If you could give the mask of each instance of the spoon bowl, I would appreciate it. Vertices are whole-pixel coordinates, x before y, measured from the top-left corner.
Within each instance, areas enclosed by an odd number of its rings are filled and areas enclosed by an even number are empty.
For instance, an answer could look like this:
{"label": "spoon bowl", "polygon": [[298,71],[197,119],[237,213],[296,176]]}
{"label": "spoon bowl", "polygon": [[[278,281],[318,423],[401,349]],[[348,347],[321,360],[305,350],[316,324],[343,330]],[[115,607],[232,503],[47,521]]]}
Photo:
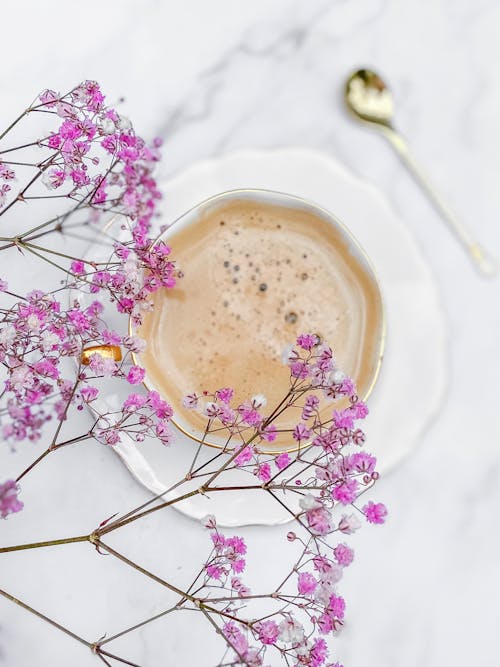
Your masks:
{"label": "spoon bowl", "polygon": [[392,95],[389,89],[381,77],[375,71],[368,69],[360,69],[353,73],[346,82],[345,93],[345,101],[347,106],[352,113],[360,119],[366,122],[374,123],[388,127],[392,127],[392,123],[394,108]]}

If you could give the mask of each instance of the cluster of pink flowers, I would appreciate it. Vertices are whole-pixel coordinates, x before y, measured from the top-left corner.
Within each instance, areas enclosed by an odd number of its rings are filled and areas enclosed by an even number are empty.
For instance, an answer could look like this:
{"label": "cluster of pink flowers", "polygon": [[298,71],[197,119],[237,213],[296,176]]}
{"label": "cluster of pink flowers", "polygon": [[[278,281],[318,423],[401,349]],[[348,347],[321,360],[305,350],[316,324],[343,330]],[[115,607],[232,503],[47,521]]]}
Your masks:
{"label": "cluster of pink flowers", "polygon": [[239,575],[241,575],[245,569],[246,563],[244,556],[248,550],[244,539],[238,536],[226,537],[217,530],[216,521],[215,517],[209,516],[204,521],[206,526],[212,528],[210,536],[213,544],[213,549],[211,554],[205,565],[205,580],[206,584],[216,582],[223,586],[228,588],[238,596],[243,598],[250,594],[250,589],[243,584]]}
{"label": "cluster of pink flowers", "polygon": [[[102,264],[55,252],[69,278],[66,286],[47,293],[37,289],[21,297],[10,291],[6,281],[0,280],[0,293],[12,305],[0,308],[0,364],[4,382],[0,398],[0,428],[3,439],[11,443],[40,440],[53,424],[54,440],[44,455],[60,446],[91,438],[113,447],[128,437],[139,444],[149,437],[166,446],[172,441],[172,407],[155,391],[140,390],[146,371],[134,362],[134,355],[144,351],[146,342],[137,336],[121,334],[105,322],[105,306],[111,301],[115,312],[138,327],[151,304],[150,295],[160,288],[173,288],[181,275],[171,257],[171,249],[163,243],[151,243],[151,224],[160,194],[152,172],[159,158],[160,140],[147,145],[134,131],[129,121],[109,106],[96,82],[86,81],[64,96],[47,89],[29,111],[44,111],[58,120],[52,132],[34,144],[47,156],[31,166],[38,171],[32,183],[43,184],[48,197],[67,198],[72,209],[41,226],[40,236],[63,227],[73,214],[87,213],[85,224],[99,220],[104,212],[122,215],[130,238],[114,243],[108,262]],[[362,449],[366,438],[357,423],[368,415],[367,405],[357,397],[355,385],[337,366],[332,349],[314,334],[304,333],[283,354],[290,373],[289,391],[280,406],[297,416],[287,435],[292,451],[280,451],[283,434],[276,422],[276,406],[269,406],[261,393],[237,404],[231,387],[187,395],[183,402],[186,409],[199,410],[207,420],[207,434],[223,431],[228,437],[225,463],[197,492],[223,491],[225,471],[248,473],[252,492],[268,493],[289,510],[295,526],[286,537],[295,550],[294,565],[271,594],[254,593],[244,580],[248,550],[243,537],[222,535],[211,515],[203,522],[210,531],[212,550],[181,605],[194,602],[211,617],[234,655],[228,664],[262,667],[269,651],[278,651],[286,664],[296,667],[342,667],[339,662],[326,664],[330,653],[326,639],[344,624],[345,602],[337,586],[355,554],[345,540],[365,523],[383,524],[388,513],[383,503],[359,500],[378,480],[375,457]],[[89,409],[94,419],[92,427],[81,436],[64,442],[61,425],[70,418],[70,410]],[[24,197],[13,193],[11,183],[16,175],[9,161],[0,162],[0,216]],[[23,509],[16,480],[0,482],[0,517],[4,518]],[[134,389],[114,411],[102,406],[103,378],[120,381]],[[88,305],[84,307],[76,300],[68,304],[65,289],[85,291]],[[254,600],[268,602],[270,610],[252,613]],[[20,249],[27,234],[21,234],[4,247]],[[180,480],[174,488],[195,479],[196,471]],[[101,346],[111,347],[120,352],[108,357]],[[126,522],[138,519],[130,512]]]}
{"label": "cluster of pink flowers", "polygon": [[[330,534],[349,536],[361,527],[363,518],[369,523],[384,523],[387,513],[385,505],[371,501],[359,507],[357,500],[378,480],[375,457],[361,448],[366,438],[356,423],[368,414],[367,406],[357,397],[354,383],[337,369],[332,349],[312,334],[304,334],[286,353],[286,362],[290,369],[290,389],[287,403],[301,419],[289,432],[300,448],[295,455],[285,452],[263,453],[259,447],[266,442],[265,431],[273,425],[263,396],[256,396],[241,405],[233,405],[234,391],[227,387],[211,393],[192,394],[184,398],[185,408],[201,410],[208,420],[208,430],[219,431],[221,423],[237,443],[232,451],[232,467],[243,468],[260,479],[265,489],[292,490],[300,495],[299,510],[296,515],[297,526],[305,538],[293,531],[288,532],[287,540],[303,544],[302,556],[296,564],[295,592],[278,589],[271,598],[284,603],[280,609],[259,622],[240,614],[244,606],[231,606],[232,620],[224,624],[224,636],[236,654],[234,664],[263,665],[267,648],[271,646],[296,661],[292,664],[320,667],[326,664],[328,652],[324,636],[338,631],[344,623],[345,601],[336,589],[345,569],[353,562],[354,552],[346,542],[331,543],[324,538]],[[236,538],[226,538],[216,531],[211,534],[215,549],[206,564],[206,576],[212,587],[230,590],[232,596],[245,598],[244,604],[248,605],[251,593],[238,577],[234,586],[235,568],[243,570],[243,560],[233,549]],[[303,489],[299,466],[307,472],[307,489]],[[211,518],[208,526],[215,529],[215,519]]]}

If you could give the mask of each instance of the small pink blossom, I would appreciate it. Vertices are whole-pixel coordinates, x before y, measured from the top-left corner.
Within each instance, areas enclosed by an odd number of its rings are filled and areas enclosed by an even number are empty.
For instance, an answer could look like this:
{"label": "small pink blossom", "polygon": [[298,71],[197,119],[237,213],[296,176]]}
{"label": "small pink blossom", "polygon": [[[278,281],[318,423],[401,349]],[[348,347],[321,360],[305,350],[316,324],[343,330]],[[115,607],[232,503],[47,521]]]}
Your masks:
{"label": "small pink blossom", "polygon": [[356,515],[353,514],[349,515],[343,515],[339,523],[338,527],[341,532],[345,534],[352,534],[361,527],[361,523]]}
{"label": "small pink blossom", "polygon": [[298,590],[301,595],[308,595],[312,594],[315,590],[317,586],[317,581],[311,573],[307,572],[301,572],[298,576],[298,580],[297,584]]}
{"label": "small pink blossom", "polygon": [[206,566],[206,571],[209,577],[219,580],[220,580],[223,573],[224,572],[222,568],[212,564]]}
{"label": "small pink blossom", "polygon": [[235,553],[240,555],[244,555],[247,551],[247,547],[245,541],[242,537],[236,536],[232,536],[234,537],[226,538],[225,545],[231,549]]}
{"label": "small pink blossom", "polygon": [[237,574],[240,574],[245,568],[246,563],[245,559],[240,558],[235,560],[231,563],[231,567],[233,571]]}
{"label": "small pink blossom", "polygon": [[278,640],[279,630],[278,625],[272,620],[260,621],[256,626],[256,629],[258,633],[258,637],[261,642],[266,645],[274,644]]}
{"label": "small pink blossom", "polygon": [[369,501],[362,509],[362,510],[365,515],[368,522],[375,524],[383,524],[388,513],[386,508],[383,503],[373,503],[373,501]]}
{"label": "small pink blossom", "polygon": [[257,471],[257,475],[260,480],[265,483],[270,481],[272,475],[270,463],[266,462],[258,466]]}
{"label": "small pink blossom", "polygon": [[138,394],[130,394],[126,399],[123,404],[123,408],[124,412],[130,413],[136,411],[145,405],[147,399],[144,395]]}
{"label": "small pink blossom", "polygon": [[44,171],[41,179],[48,189],[56,189],[60,187],[64,182],[66,175],[64,169],[57,167],[52,167]]}
{"label": "small pink blossom", "polygon": [[194,393],[187,395],[184,397],[182,402],[184,407],[188,409],[196,409],[198,405],[199,397]]}
{"label": "small pink blossom", "polygon": [[234,460],[235,465],[239,467],[244,465],[252,460],[254,454],[253,449],[250,445],[246,445],[248,446],[243,447]]}
{"label": "small pink blossom", "polygon": [[216,391],[216,395],[218,399],[227,404],[231,402],[232,399],[234,394],[234,390],[231,388],[223,388]]}
{"label": "small pink blossom", "polygon": [[22,510],[24,505],[18,498],[19,488],[17,484],[14,480],[8,480],[0,485],[0,516],[5,519],[9,514],[18,512]]}
{"label": "small pink blossom", "polygon": [[324,663],[328,655],[328,649],[326,641],[322,638],[315,638],[313,644],[310,654],[310,667],[321,667]]}
{"label": "small pink blossom", "polygon": [[85,273],[85,264],[83,261],[79,260],[74,260],[71,264],[71,271],[76,275],[81,275]]}
{"label": "small pink blossom", "polygon": [[300,422],[295,427],[293,430],[292,436],[296,441],[301,442],[307,440],[311,437],[312,432],[304,423]]}
{"label": "small pink blossom", "polygon": [[333,499],[338,501],[345,505],[352,503],[355,500],[359,484],[357,480],[352,478],[345,481],[339,485],[334,487],[332,491],[332,495]]}
{"label": "small pink blossom", "polygon": [[317,507],[306,512],[306,517],[309,528],[314,533],[320,535],[325,535],[332,531],[333,529],[331,514],[325,507]]}
{"label": "small pink blossom", "polygon": [[314,334],[300,334],[297,339],[297,345],[305,350],[310,350],[316,345],[318,341],[318,337]]}
{"label": "small pink blossom", "polygon": [[145,376],[145,370],[138,366],[132,366],[129,371],[127,375],[127,381],[131,384],[140,384],[143,380]]}
{"label": "small pink blossom", "polygon": [[47,89],[39,95],[39,99],[42,104],[50,108],[55,106],[55,104],[59,99],[59,94],[52,90]]}
{"label": "small pink blossom", "polygon": [[345,544],[340,543],[335,547],[333,552],[338,564],[344,567],[349,566],[352,562],[354,558],[354,552],[350,547]]}
{"label": "small pink blossom", "polygon": [[137,336],[127,336],[123,338],[123,344],[126,348],[132,352],[137,353],[141,353],[147,348],[147,343],[144,339]]}
{"label": "small pink blossom", "polygon": [[0,185],[0,208],[4,206],[6,202],[7,197],[7,193],[11,190],[11,187],[7,184],[2,184],[4,185]]}
{"label": "small pink blossom", "polygon": [[215,529],[217,524],[215,516],[211,514],[205,516],[202,520],[202,525],[206,528],[211,529]]}
{"label": "small pink blossom", "polygon": [[276,466],[279,470],[283,470],[285,468],[289,465],[291,460],[288,452],[283,452],[276,457],[274,461]]}
{"label": "small pink blossom", "polygon": [[260,431],[260,435],[262,439],[268,442],[272,442],[276,440],[277,434],[277,427],[273,424],[268,424]]}

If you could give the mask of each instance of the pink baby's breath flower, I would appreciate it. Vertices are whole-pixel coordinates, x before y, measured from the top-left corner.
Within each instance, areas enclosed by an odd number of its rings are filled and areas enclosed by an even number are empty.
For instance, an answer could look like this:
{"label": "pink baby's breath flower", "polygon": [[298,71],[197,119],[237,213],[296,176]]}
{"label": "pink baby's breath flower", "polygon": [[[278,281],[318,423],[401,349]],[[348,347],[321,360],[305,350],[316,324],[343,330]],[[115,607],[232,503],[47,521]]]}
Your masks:
{"label": "pink baby's breath flower", "polygon": [[49,108],[55,107],[56,102],[60,99],[60,95],[54,91],[49,89],[45,89],[39,96],[39,99],[41,103]]}
{"label": "pink baby's breath flower", "polygon": [[71,271],[76,275],[81,275],[85,273],[85,264],[83,261],[79,260],[74,260],[71,264]]}
{"label": "pink baby's breath flower", "polygon": [[351,411],[355,419],[364,419],[368,415],[369,411],[367,405],[363,401],[357,400],[351,407]]}
{"label": "pink baby's breath flower", "polygon": [[257,410],[250,406],[242,405],[237,408],[242,417],[244,423],[250,426],[258,426],[262,423],[263,418]]}
{"label": "pink baby's breath flower", "polygon": [[167,420],[159,420],[155,427],[155,433],[156,437],[160,440],[162,444],[166,446],[171,444],[173,436],[168,424]]}
{"label": "pink baby's breath flower", "polygon": [[41,179],[48,189],[57,189],[64,183],[66,176],[64,169],[57,167],[52,167],[44,171]]}
{"label": "pink baby's breath flower", "polygon": [[278,640],[279,630],[278,626],[273,620],[267,620],[261,622],[257,624],[256,629],[258,633],[258,637],[261,642],[266,645],[274,644]]}
{"label": "pink baby's breath flower", "polygon": [[12,189],[11,188],[8,184],[2,184],[4,185],[0,185],[0,208],[1,208],[5,205],[7,197],[8,192]]}
{"label": "pink baby's breath flower", "polygon": [[227,404],[231,402],[232,399],[234,394],[234,390],[231,388],[224,388],[217,390],[216,393],[217,398]]}
{"label": "pink baby's breath flower", "polygon": [[120,432],[118,428],[105,428],[107,429],[102,429],[98,431],[97,435],[99,440],[105,444],[113,446],[117,444],[121,441]]}
{"label": "pink baby's breath flower", "polygon": [[301,572],[298,576],[298,580],[297,585],[299,593],[306,596],[311,594],[315,591],[318,582],[312,574],[308,572]]}
{"label": "pink baby's breath flower", "polygon": [[279,625],[279,639],[283,642],[295,645],[300,643],[304,637],[304,629],[301,623],[292,618],[285,618]]}
{"label": "pink baby's breath flower", "polygon": [[117,372],[118,368],[117,364],[113,359],[104,357],[98,353],[95,353],[90,356],[89,365],[92,371],[98,376],[109,377],[113,375]]}
{"label": "pink baby's breath flower", "polygon": [[302,419],[307,420],[311,418],[316,412],[318,408],[320,401],[316,395],[312,394],[307,397],[302,413]]}
{"label": "pink baby's breath flower", "polygon": [[213,578],[214,579],[220,580],[223,573],[224,572],[222,568],[212,564],[206,566],[206,571],[209,577]]}
{"label": "pink baby's breath flower", "polygon": [[252,460],[254,453],[253,448],[249,445],[243,447],[234,460],[235,465],[239,467],[244,465]]}
{"label": "pink baby's breath flower", "polygon": [[95,399],[98,395],[99,391],[96,387],[86,386],[88,387],[84,387],[80,390],[80,394],[83,400],[88,403]]}
{"label": "pink baby's breath flower", "polygon": [[15,176],[15,172],[5,164],[2,164],[1,159],[0,162],[0,179],[7,181],[14,180]]}
{"label": "pink baby's breath flower", "polygon": [[375,524],[383,524],[388,513],[386,508],[383,503],[373,503],[373,501],[369,501],[362,509],[362,510],[365,515],[368,522]]}
{"label": "pink baby's breath flower", "polygon": [[24,505],[18,498],[19,488],[16,482],[12,480],[8,480],[0,485],[0,516],[5,519],[9,514],[18,512],[22,510]]}
{"label": "pink baby's breath flower", "polygon": [[147,348],[147,343],[144,339],[137,336],[127,336],[123,338],[123,344],[126,348],[132,352],[137,353],[141,353]]}
{"label": "pink baby's breath flower", "polygon": [[211,539],[216,550],[219,552],[226,546],[226,540],[224,536],[220,533],[216,531],[210,534]]}
{"label": "pink baby's breath flower", "polygon": [[266,483],[270,481],[272,475],[271,474],[271,468],[270,464],[267,462],[258,466],[257,473],[258,478],[263,482]]}
{"label": "pink baby's breath flower", "polygon": [[300,334],[297,339],[297,345],[305,350],[310,350],[316,345],[318,341],[318,337],[314,334]]}
{"label": "pink baby's breath flower", "polygon": [[294,430],[292,435],[294,439],[300,443],[301,442],[310,438],[312,433],[310,429],[302,422],[295,426]]}
{"label": "pink baby's breath flower", "polygon": [[244,571],[246,563],[245,559],[240,558],[235,560],[231,563],[231,567],[233,571],[237,574],[239,574]]}
{"label": "pink baby's breath flower", "polygon": [[307,378],[310,373],[310,370],[307,363],[301,360],[299,361],[293,361],[290,365],[290,369],[292,377],[299,379],[303,379]]}
{"label": "pink baby's breath flower", "polygon": [[212,530],[216,528],[217,522],[216,524],[216,519],[214,515],[209,514],[202,519],[202,524],[205,528],[210,529]]}
{"label": "pink baby's breath flower", "polygon": [[332,531],[333,529],[331,514],[326,508],[320,506],[312,509],[306,512],[306,517],[308,525],[311,531],[312,532],[319,535],[325,535]]}
{"label": "pink baby's breath flower", "polygon": [[269,424],[260,430],[260,435],[262,439],[268,442],[272,442],[276,440],[277,434],[277,427],[273,424]]}
{"label": "pink baby's breath flower", "polygon": [[321,667],[324,663],[328,655],[328,650],[327,645],[325,640],[321,638],[315,638],[313,644],[310,654],[310,667]]}
{"label": "pink baby's breath flower", "polygon": [[230,621],[223,626],[223,633],[231,647],[235,650],[241,655],[243,655],[247,652],[248,648],[248,642],[246,638],[238,627],[233,621]]}
{"label": "pink baby's breath flower", "polygon": [[345,534],[352,534],[361,527],[361,523],[356,515],[353,514],[349,515],[343,515],[339,523],[338,527],[341,532]]}
{"label": "pink baby's breath flower", "polygon": [[355,479],[348,479],[333,489],[331,494],[333,499],[338,501],[345,505],[352,503],[356,496],[359,485],[358,481]]}
{"label": "pink baby's breath flower", "polygon": [[140,384],[143,380],[145,376],[145,370],[138,366],[132,366],[129,371],[127,375],[127,381],[131,384]]}
{"label": "pink baby's breath flower", "polygon": [[134,393],[129,395],[126,399],[123,404],[123,408],[124,412],[129,413],[136,411],[145,405],[146,401],[146,396],[139,394]]}
{"label": "pink baby's breath flower", "polygon": [[333,552],[337,561],[339,565],[345,567],[349,566],[352,562],[354,558],[354,553],[352,549],[348,545],[340,543],[335,547]]}
{"label": "pink baby's breath flower", "polygon": [[0,280],[0,292],[6,292],[8,289],[8,282],[4,280]]}
{"label": "pink baby's breath flower", "polygon": [[164,400],[160,396],[158,392],[154,391],[150,391],[147,398],[148,404],[154,412],[157,417],[161,419],[170,419],[173,415],[173,410],[171,406]]}
{"label": "pink baby's breath flower", "polygon": [[333,416],[335,424],[337,428],[343,428],[352,429],[354,424],[354,416],[350,408],[340,411],[335,411]]}
{"label": "pink baby's breath flower", "polygon": [[289,465],[291,460],[288,452],[284,452],[280,454],[274,460],[275,464],[279,470],[283,470],[285,468]]}
{"label": "pink baby's breath flower", "polygon": [[184,407],[188,409],[196,409],[198,405],[199,397],[194,393],[187,395],[184,397],[182,402]]}
{"label": "pink baby's breath flower", "polygon": [[242,555],[246,554],[247,548],[245,541],[242,537],[236,536],[232,536],[234,537],[226,538],[225,545],[231,549],[234,553]]}

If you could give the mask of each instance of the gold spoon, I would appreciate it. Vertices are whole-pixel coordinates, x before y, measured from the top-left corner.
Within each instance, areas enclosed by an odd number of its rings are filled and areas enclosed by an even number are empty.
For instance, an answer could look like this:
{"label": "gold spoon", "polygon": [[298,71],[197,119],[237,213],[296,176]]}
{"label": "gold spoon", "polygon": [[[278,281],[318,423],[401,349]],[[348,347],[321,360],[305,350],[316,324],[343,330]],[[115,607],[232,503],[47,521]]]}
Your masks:
{"label": "gold spoon", "polygon": [[455,214],[440,197],[424,175],[411,156],[407,143],[395,129],[393,125],[393,97],[386,84],[376,72],[368,69],[360,69],[350,76],[346,84],[345,93],[345,101],[350,111],[360,120],[379,130],[387,138],[411,173],[422,188],[456,237],[468,253],[476,268],[485,276],[491,276],[495,274],[496,269],[494,261],[476,241],[468,230],[458,219]]}

